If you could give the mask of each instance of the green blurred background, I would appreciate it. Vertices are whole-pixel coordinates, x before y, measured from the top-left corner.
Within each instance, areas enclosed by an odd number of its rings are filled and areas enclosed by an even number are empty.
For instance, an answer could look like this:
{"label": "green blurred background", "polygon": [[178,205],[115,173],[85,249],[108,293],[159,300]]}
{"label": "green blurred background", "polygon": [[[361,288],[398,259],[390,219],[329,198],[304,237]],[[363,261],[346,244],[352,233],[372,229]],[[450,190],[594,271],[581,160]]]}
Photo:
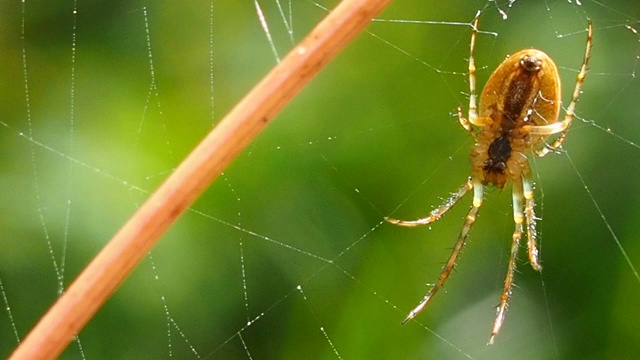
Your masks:
{"label": "green blurred background", "polygon": [[[431,21],[427,23],[376,22],[345,50],[283,112],[180,219],[67,349],[63,359],[253,358],[506,359],[631,359],[640,355],[640,281],[615,243],[619,242],[635,266],[640,268],[640,178],[640,133],[637,68],[640,63],[640,7],[636,1],[515,1],[463,1],[431,2],[406,0],[393,3],[380,18]],[[134,211],[211,128],[276,62],[253,2],[109,1],[78,1],[76,58],[72,64],[73,5],[72,1],[27,1],[23,11],[18,1],[0,3],[0,209],[0,280],[10,311],[0,310],[0,357],[6,357],[21,339],[55,300],[62,283],[66,287]],[[513,297],[503,330],[494,346],[486,346],[503,282],[513,224],[509,190],[490,190],[454,275],[416,322],[399,325],[435,280],[459,232],[471,199],[465,199],[432,228],[404,229],[381,223],[385,215],[411,219],[425,214],[464,182],[469,173],[468,154],[472,142],[453,114],[459,103],[467,108],[466,62],[470,32],[469,21],[482,9],[480,29],[493,33],[478,36],[477,57],[479,87],[506,55],[525,47],[543,48],[560,67],[566,102],[583,55],[588,17],[595,26],[593,55],[577,114],[587,122],[576,120],[565,144],[566,153],[534,160],[543,274],[533,272],[522,249]],[[293,35],[288,33],[275,0],[259,0],[280,58],[337,3],[333,1],[280,1]],[[22,54],[26,54],[30,126]]]}

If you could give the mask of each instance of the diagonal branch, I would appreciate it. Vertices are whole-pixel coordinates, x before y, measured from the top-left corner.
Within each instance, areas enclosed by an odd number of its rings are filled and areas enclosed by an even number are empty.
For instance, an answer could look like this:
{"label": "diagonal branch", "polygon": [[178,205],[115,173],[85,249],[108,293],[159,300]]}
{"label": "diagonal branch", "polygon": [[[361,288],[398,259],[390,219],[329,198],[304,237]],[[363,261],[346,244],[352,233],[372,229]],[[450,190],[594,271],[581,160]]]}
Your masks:
{"label": "diagonal branch", "polygon": [[10,360],[27,359],[55,359],[84,326],[169,227],[296,94],[376,16],[392,0],[343,0],[324,20],[249,92],[193,151],[164,183],[129,220],[91,262],[32,330],[11,356]]}

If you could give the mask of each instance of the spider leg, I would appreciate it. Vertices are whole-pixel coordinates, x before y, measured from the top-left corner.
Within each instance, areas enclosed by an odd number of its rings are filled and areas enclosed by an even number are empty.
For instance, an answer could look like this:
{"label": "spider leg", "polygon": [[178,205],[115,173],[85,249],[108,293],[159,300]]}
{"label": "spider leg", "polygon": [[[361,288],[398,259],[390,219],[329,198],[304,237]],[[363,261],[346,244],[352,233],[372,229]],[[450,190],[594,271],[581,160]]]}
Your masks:
{"label": "spider leg", "polygon": [[[470,128],[469,123],[474,124],[477,117],[477,106],[476,83],[476,70],[474,58],[476,39],[478,31],[479,13],[478,13],[473,21],[472,26],[472,32],[470,44],[470,54],[468,66],[469,84],[469,102],[468,121],[465,121],[467,125],[463,124],[463,126],[466,129]],[[461,112],[459,108],[459,115],[461,115]],[[462,123],[463,117],[460,117]]]}
{"label": "spider leg", "polygon": [[548,136],[561,133],[552,143],[544,143],[542,147],[538,149],[533,149],[533,153],[538,157],[542,157],[559,149],[566,138],[568,132],[568,128],[571,124],[574,116],[573,109],[570,114],[568,109],[563,121],[547,125],[535,126],[537,125],[525,125],[531,135]]}
{"label": "spider leg", "polygon": [[591,21],[589,21],[588,26],[587,40],[584,58],[581,68],[577,76],[576,82],[572,96],[571,101],[568,106],[563,120],[549,125],[525,125],[525,130],[528,130],[531,135],[549,136],[554,134],[561,133],[559,137],[549,144],[545,144],[542,148],[534,151],[537,156],[541,157],[560,148],[566,137],[568,129],[572,122],[575,115],[575,108],[582,90],[587,71],[587,68],[590,57],[592,45],[592,34],[593,30]]}
{"label": "spider leg", "polygon": [[458,114],[459,122],[464,129],[470,132],[473,132],[473,129],[470,122],[467,118],[464,117],[462,107],[460,106],[458,106],[457,110]]}
{"label": "spider leg", "polygon": [[522,237],[524,216],[523,211],[523,187],[522,182],[518,182],[514,181],[513,190],[513,205],[515,228],[512,238],[512,242],[506,275],[499,305],[498,304],[496,317],[488,344],[490,345],[494,343],[495,338],[498,334],[504,322],[508,305],[508,301],[511,295],[512,291],[514,276],[517,265],[517,255],[521,238]]}
{"label": "spider leg", "polygon": [[475,46],[478,29],[477,28],[479,20],[479,13],[478,13],[472,23],[472,34],[470,44],[470,54],[468,64],[469,86],[469,103],[468,118],[464,117],[461,106],[457,107],[459,121],[463,128],[470,132],[474,131],[471,125],[472,124],[476,125],[477,111],[476,77],[476,70],[474,58]]}
{"label": "spider leg", "polygon": [[495,122],[489,117],[477,117],[472,121],[471,121],[464,117],[461,106],[458,106],[458,112],[459,122],[464,129],[472,133],[473,131],[472,124],[476,126],[481,127],[487,126]]}
{"label": "spider leg", "polygon": [[443,268],[439,277],[436,283],[423,299],[408,315],[403,321],[402,324],[404,324],[420,313],[436,293],[443,285],[451,273],[456,264],[457,259],[465,243],[471,228],[476,219],[478,211],[482,203],[483,195],[483,185],[479,182],[474,181],[472,185],[474,189],[474,195],[473,204],[467,216],[459,237],[447,262]]}
{"label": "spider leg", "polygon": [[414,227],[426,225],[436,221],[441,217],[461,198],[470,190],[475,186],[470,179],[461,187],[461,188],[438,207],[430,212],[428,216],[417,220],[412,221],[400,220],[392,218],[385,218],[386,221],[392,224],[407,227]]}
{"label": "spider leg", "polygon": [[542,268],[538,260],[539,252],[537,246],[537,242],[536,221],[534,209],[535,205],[533,187],[531,180],[526,177],[523,180],[523,193],[525,200],[525,213],[527,232],[527,242],[529,261],[534,270],[541,271]]}

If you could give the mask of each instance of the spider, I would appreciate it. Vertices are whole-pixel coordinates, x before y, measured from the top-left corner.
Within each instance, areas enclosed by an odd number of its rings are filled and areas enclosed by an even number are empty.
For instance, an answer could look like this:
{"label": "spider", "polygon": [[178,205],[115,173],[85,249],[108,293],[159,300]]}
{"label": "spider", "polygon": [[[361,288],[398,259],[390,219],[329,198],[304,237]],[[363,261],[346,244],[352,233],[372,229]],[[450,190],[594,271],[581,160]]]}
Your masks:
{"label": "spider", "polygon": [[[488,344],[492,345],[503,324],[512,288],[519,244],[526,224],[529,263],[537,271],[541,270],[536,239],[536,225],[533,183],[526,153],[530,151],[537,157],[541,157],[560,148],[574,117],[575,107],[582,90],[592,46],[592,24],[589,20],[584,58],[575,85],[571,100],[561,121],[558,116],[561,105],[560,77],[554,61],[545,53],[536,49],[524,49],[510,56],[492,73],[481,94],[479,111],[476,104],[476,85],[474,53],[479,21],[477,16],[473,21],[468,68],[470,92],[468,117],[464,117],[461,106],[457,109],[460,125],[474,137],[475,142],[471,151],[471,175],[467,182],[442,204],[421,219],[410,221],[386,218],[387,222],[400,226],[411,227],[426,225],[438,220],[466,194],[473,189],[473,201],[453,250],[436,283],[404,320],[403,325],[421,312],[448,278],[454,267],[483,201],[483,188],[488,185],[503,189],[511,180],[512,186],[513,215],[515,224],[505,280]],[[555,134],[560,135],[548,144],[547,139]]]}

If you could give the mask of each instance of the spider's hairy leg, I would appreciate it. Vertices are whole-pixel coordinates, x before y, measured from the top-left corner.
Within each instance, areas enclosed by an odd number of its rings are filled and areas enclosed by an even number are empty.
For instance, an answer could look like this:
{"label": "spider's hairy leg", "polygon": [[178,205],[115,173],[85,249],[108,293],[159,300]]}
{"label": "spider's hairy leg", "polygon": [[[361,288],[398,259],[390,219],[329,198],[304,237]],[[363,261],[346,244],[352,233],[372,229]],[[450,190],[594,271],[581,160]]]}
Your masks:
{"label": "spider's hairy leg", "polygon": [[[472,26],[472,32],[470,44],[470,53],[468,65],[469,87],[469,107],[468,120],[467,125],[470,121],[470,123],[475,124],[475,120],[477,117],[477,106],[476,83],[476,70],[474,58],[476,39],[478,31],[479,13],[478,13],[473,21]],[[459,115],[461,112],[459,108]],[[462,122],[462,116],[461,118],[461,124]],[[463,125],[466,129],[467,127]]]}
{"label": "spider's hairy leg", "polygon": [[534,270],[541,271],[542,268],[539,262],[539,250],[538,252],[536,237],[537,239],[536,225],[535,210],[534,212],[535,205],[533,188],[533,184],[529,178],[525,177],[523,180],[523,193],[525,200],[525,213],[527,232],[527,242],[529,261]]}
{"label": "spider's hairy leg", "polygon": [[525,126],[531,135],[539,135],[546,136],[561,133],[559,137],[549,144],[545,144],[543,148],[535,150],[535,154],[540,157],[556,150],[560,147],[566,138],[568,129],[572,122],[575,114],[575,108],[582,90],[591,53],[593,29],[590,19],[588,23],[587,40],[583,62],[577,77],[576,82],[572,96],[571,101],[568,106],[563,120],[552,124],[539,126],[531,125]]}
{"label": "spider's hairy leg", "polygon": [[475,117],[472,121],[464,117],[462,112],[462,108],[458,105],[458,112],[459,122],[463,128],[473,134],[473,127],[470,125],[474,125],[480,127],[484,127],[493,124],[493,120],[489,117]]}
{"label": "spider's hairy leg", "polygon": [[478,12],[472,23],[472,34],[470,44],[470,54],[468,64],[469,88],[469,104],[468,117],[465,118],[462,112],[462,107],[458,106],[457,110],[460,124],[462,125],[464,129],[470,132],[473,131],[471,124],[477,124],[475,123],[477,116],[477,105],[476,82],[476,70],[474,58],[475,46],[478,29],[479,15]]}
{"label": "spider's hairy leg", "polygon": [[573,112],[569,115],[568,109],[564,120],[562,121],[547,125],[538,126],[532,125],[525,125],[525,127],[529,132],[529,134],[534,135],[548,136],[561,133],[553,142],[549,143],[544,142],[542,146],[538,149],[533,149],[535,156],[542,157],[559,149],[566,138],[568,131],[568,127],[570,126],[574,116]]}
{"label": "spider's hairy leg", "polygon": [[458,106],[457,110],[458,114],[459,122],[464,129],[470,132],[473,132],[473,129],[470,122],[467,118],[464,117],[462,107],[460,106]]}
{"label": "spider's hairy leg", "polygon": [[436,221],[441,217],[461,198],[470,190],[474,187],[473,182],[469,179],[458,191],[451,196],[443,203],[435,209],[430,212],[428,216],[417,220],[412,221],[400,220],[392,218],[385,218],[386,221],[392,224],[408,227],[413,227],[426,225]]}
{"label": "spider's hairy leg", "polygon": [[496,317],[488,344],[490,345],[494,343],[495,338],[498,334],[504,322],[508,306],[508,302],[512,292],[514,276],[517,264],[517,255],[521,238],[522,237],[524,216],[523,211],[523,185],[521,181],[514,181],[512,199],[513,197],[513,206],[515,229],[512,238],[512,242],[506,275],[499,305],[498,304]]}
{"label": "spider's hairy leg", "polygon": [[443,285],[451,273],[456,264],[457,259],[465,243],[471,228],[476,219],[479,208],[482,204],[483,194],[483,186],[481,182],[473,180],[472,185],[474,189],[474,195],[473,204],[469,212],[466,217],[463,227],[457,241],[447,262],[443,268],[437,281],[430,291],[423,299],[408,315],[403,321],[402,324],[404,324],[420,313],[436,293]]}

